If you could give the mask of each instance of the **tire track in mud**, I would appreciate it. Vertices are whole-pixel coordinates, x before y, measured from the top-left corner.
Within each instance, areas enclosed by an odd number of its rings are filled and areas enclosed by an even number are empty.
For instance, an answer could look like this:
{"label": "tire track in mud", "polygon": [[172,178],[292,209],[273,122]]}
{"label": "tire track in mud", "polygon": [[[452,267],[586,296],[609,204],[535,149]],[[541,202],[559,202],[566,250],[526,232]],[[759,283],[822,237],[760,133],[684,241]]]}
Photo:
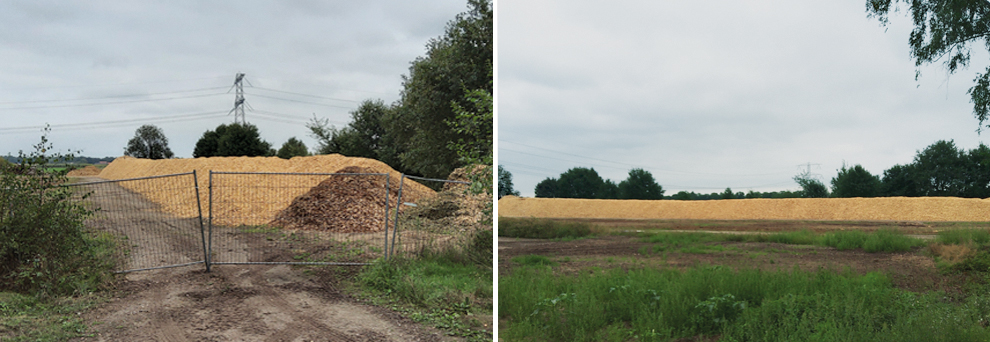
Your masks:
{"label": "tire track in mud", "polygon": [[[331,286],[321,286],[295,268],[284,265],[216,265],[209,274],[202,265],[125,273],[121,277],[110,301],[82,315],[92,330],[93,336],[76,338],[72,341],[347,341],[370,342],[399,341],[458,341],[379,308],[366,306],[344,296]],[[111,225],[119,234],[127,234],[129,243],[133,244],[131,258],[138,252],[161,247],[161,242],[156,245],[152,241],[165,241],[163,252],[178,255],[188,261],[203,257],[200,235],[190,235],[174,229],[188,223],[175,223],[171,215],[161,216],[157,206],[113,183],[110,189],[117,198],[94,199],[95,205],[118,205],[121,196],[126,203],[114,219],[128,224]],[[149,227],[162,228],[165,234],[155,235]],[[218,247],[236,250],[236,244]],[[245,257],[235,252],[235,258]]]}

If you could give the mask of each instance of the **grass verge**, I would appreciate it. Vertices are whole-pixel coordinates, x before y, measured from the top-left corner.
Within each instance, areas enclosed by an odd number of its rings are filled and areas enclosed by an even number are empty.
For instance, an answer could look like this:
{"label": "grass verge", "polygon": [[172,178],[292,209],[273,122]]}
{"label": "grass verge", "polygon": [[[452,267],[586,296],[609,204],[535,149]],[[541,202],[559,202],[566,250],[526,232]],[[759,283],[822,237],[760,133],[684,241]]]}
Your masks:
{"label": "grass verge", "polygon": [[644,269],[626,271],[619,269],[565,276],[555,273],[551,267],[520,267],[499,279],[500,337],[507,341],[521,340],[572,341],[662,341],[720,336],[720,341],[777,341],[781,340],[854,341],[984,341],[990,339],[990,332],[983,325],[990,317],[990,297],[974,295],[959,303],[946,302],[939,293],[918,294],[894,288],[883,274],[857,275],[826,270],[815,271],[766,272],[757,270],[733,270],[718,266],[696,267],[685,271]]}
{"label": "grass verge", "polygon": [[[431,325],[442,330],[449,335],[463,337],[470,341],[488,341],[492,340],[493,286],[493,276],[490,257],[492,249],[491,231],[478,232],[472,241],[465,243],[465,247],[438,251],[425,251],[418,257],[396,256],[388,260],[379,259],[363,270],[357,277],[353,287],[356,295],[377,305],[387,307],[416,321]],[[486,249],[488,257],[479,257],[480,251]]]}
{"label": "grass verge", "polygon": [[36,297],[10,292],[0,292],[0,341],[65,341],[71,338],[85,336],[91,336],[90,330],[81,320],[78,313],[86,310],[103,300],[99,295],[88,295],[73,297],[63,297],[51,299],[47,301],[39,301]]}

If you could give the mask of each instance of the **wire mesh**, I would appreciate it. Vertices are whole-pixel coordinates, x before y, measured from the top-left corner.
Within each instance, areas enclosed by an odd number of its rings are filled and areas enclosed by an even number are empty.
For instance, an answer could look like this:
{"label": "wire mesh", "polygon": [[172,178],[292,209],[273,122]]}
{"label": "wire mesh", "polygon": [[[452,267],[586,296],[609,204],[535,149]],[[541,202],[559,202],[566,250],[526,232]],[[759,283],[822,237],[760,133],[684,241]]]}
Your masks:
{"label": "wire mesh", "polygon": [[210,172],[209,227],[207,242],[210,251],[208,264],[241,264],[264,263],[295,264],[363,264],[384,254],[386,244],[390,181],[387,174],[366,173],[274,173]]}
{"label": "wire mesh", "polygon": [[[400,182],[397,203],[398,210],[391,213],[394,217],[394,227],[389,244],[389,255],[417,255],[427,251],[439,251],[463,246],[480,231],[492,229],[481,224],[484,204],[491,201],[491,195],[476,195],[469,192],[468,188],[471,183],[463,181],[436,179],[404,175]],[[433,196],[420,198],[414,201],[409,201],[403,190],[413,181],[439,191]]]}
{"label": "wire mesh", "polygon": [[[188,194],[196,192],[196,175],[191,173],[122,180],[86,182],[67,185],[73,193],[73,198],[94,213],[84,222],[88,229],[109,234],[118,240],[116,255],[120,262],[116,272],[127,272],[146,269],[174,267],[201,263],[205,262],[203,225],[199,215],[175,215],[163,209],[162,204],[167,203],[176,206],[189,206],[191,212],[197,212],[199,202],[188,200]],[[152,201],[149,197],[157,199]]]}

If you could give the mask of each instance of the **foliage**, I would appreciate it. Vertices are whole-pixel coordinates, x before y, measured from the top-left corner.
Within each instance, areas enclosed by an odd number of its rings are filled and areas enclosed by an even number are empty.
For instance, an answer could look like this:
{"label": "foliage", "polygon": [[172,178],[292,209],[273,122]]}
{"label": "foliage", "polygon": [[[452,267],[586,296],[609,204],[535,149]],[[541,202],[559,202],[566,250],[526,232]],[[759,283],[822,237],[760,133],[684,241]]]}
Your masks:
{"label": "foliage", "polygon": [[0,170],[0,255],[0,289],[46,297],[94,291],[113,277],[110,273],[116,262],[111,257],[113,240],[106,236],[95,236],[88,233],[82,222],[92,213],[73,199],[73,190],[60,185],[66,183],[65,171],[48,171],[47,165],[53,162],[62,162],[72,158],[72,154],[51,153],[53,147],[43,135],[41,141],[29,155],[20,154],[22,162],[18,165]]}
{"label": "foliage", "polygon": [[135,135],[128,143],[123,155],[137,158],[154,159],[168,159],[175,156],[168,146],[168,140],[161,129],[153,125],[143,125],[136,130]]}
{"label": "foliage", "polygon": [[636,168],[629,171],[627,179],[618,184],[619,193],[617,198],[626,199],[632,199],[655,200],[663,199],[664,190],[656,181],[651,173],[640,168]]}
{"label": "foliage", "polygon": [[271,146],[271,144],[261,139],[258,129],[254,124],[248,124],[235,123],[231,124],[221,124],[214,131],[207,130],[196,144],[193,155],[195,157],[232,156],[273,156],[277,153]]}
{"label": "foliage", "polygon": [[918,153],[914,160],[914,177],[920,196],[952,196],[963,192],[965,183],[963,179],[964,174],[965,156],[964,152],[956,147],[953,141],[940,140]]}
{"label": "foliage", "polygon": [[[493,26],[493,9],[490,0],[468,0],[469,10],[448,23],[444,35],[429,41],[426,55],[413,61],[408,76],[404,76],[399,110],[389,127],[396,140],[404,149],[400,157],[403,166],[412,171],[433,178],[444,178],[456,167],[464,165],[455,151],[446,148],[449,143],[461,143],[473,146],[483,146],[477,143],[477,136],[456,130],[452,130],[449,123],[459,121],[456,108],[474,108],[473,98],[483,102],[481,94],[492,94]],[[477,121],[481,132],[492,132],[493,121]]]}
{"label": "foliage", "polygon": [[505,196],[519,196],[520,193],[513,188],[512,178],[512,174],[500,165],[498,167],[498,197],[499,199]]}
{"label": "foliage", "polygon": [[917,189],[918,188],[913,177],[914,173],[914,165],[896,165],[885,171],[881,182],[881,192],[883,196],[897,196],[914,197],[919,196]]}
{"label": "foliage", "polygon": [[[970,59],[970,44],[975,44],[982,40],[990,51],[990,42],[987,38],[990,34],[990,3],[983,1],[933,0],[867,0],[866,4],[868,16],[876,16],[883,26],[888,24],[891,9],[896,8],[897,3],[902,2],[908,6],[914,26],[909,39],[910,52],[916,63],[916,78],[920,77],[920,65],[931,63],[948,56],[944,61],[944,66],[950,75],[960,69],[968,66]],[[978,73],[974,80],[975,84],[968,90],[974,107],[974,115],[979,121],[978,130],[988,121],[990,112],[990,67],[982,73]]]}
{"label": "foliage", "polygon": [[556,183],[557,187],[553,197],[564,198],[583,198],[588,199],[601,198],[603,187],[606,185],[604,181],[593,168],[574,167],[561,174]]}
{"label": "foliage", "polygon": [[881,184],[881,194],[885,196],[949,196],[973,198],[990,198],[990,148],[983,144],[974,149],[967,151],[956,147],[953,141],[940,140],[918,152],[912,163],[905,165],[896,165],[885,171]]}
{"label": "foliage", "polygon": [[697,266],[686,270],[624,269],[563,274],[545,265],[515,268],[511,273],[499,276],[499,300],[500,338],[512,340],[571,341],[631,341],[710,340],[704,336],[721,335],[721,341],[984,341],[990,334],[981,324],[990,310],[990,300],[977,294],[958,303],[946,301],[940,293],[918,294],[893,288],[886,277],[877,273],[859,275],[823,269],[811,272],[797,270],[770,272],[753,269],[733,269],[717,266]]}
{"label": "foliage", "polygon": [[97,296],[91,295],[71,297],[64,297],[48,300],[40,300],[36,297],[10,292],[0,292],[0,337],[5,341],[66,341],[72,338],[85,336],[89,329],[77,314],[86,310],[103,300]]}
{"label": "foliage", "polygon": [[860,165],[858,164],[851,168],[847,169],[845,165],[839,170],[837,176],[832,179],[832,197],[876,197],[880,195],[881,182],[879,177],[871,174]]}
{"label": "foliage", "polygon": [[558,180],[555,178],[551,178],[549,177],[536,184],[534,191],[537,198],[556,198],[559,191],[558,186]]}
{"label": "foliage", "polygon": [[802,197],[809,198],[823,198],[828,197],[828,191],[825,185],[819,180],[812,177],[809,173],[805,172],[794,177],[794,181],[800,185],[802,189]]}
{"label": "foliage", "polygon": [[309,152],[308,149],[303,142],[298,140],[294,137],[290,137],[281,147],[276,154],[279,158],[286,159],[290,159],[296,156],[308,156]]}
{"label": "foliage", "polygon": [[328,120],[314,117],[306,126],[310,131],[310,135],[318,141],[317,154],[324,154],[338,153],[347,156],[362,157],[380,160],[396,170],[407,170],[402,165],[398,156],[404,149],[395,142],[396,136],[389,128],[399,108],[394,105],[387,105],[380,100],[364,100],[357,109],[351,112],[351,121],[347,126],[338,129],[329,124]]}
{"label": "foliage", "polygon": [[498,235],[504,237],[526,238],[549,239],[555,239],[578,238],[591,236],[593,232],[590,224],[578,222],[569,222],[545,219],[529,218],[513,218],[499,217]]}
{"label": "foliage", "polygon": [[416,259],[409,259],[399,256],[387,260],[381,259],[364,269],[358,277],[356,282],[365,290],[362,295],[384,304],[391,303],[390,307],[403,313],[414,320],[431,324],[438,328],[445,330],[448,334],[468,337],[472,340],[491,340],[491,335],[481,329],[484,323],[477,320],[478,315],[490,314],[493,310],[493,273],[490,267],[479,266],[461,251],[447,250],[441,253],[426,253]]}

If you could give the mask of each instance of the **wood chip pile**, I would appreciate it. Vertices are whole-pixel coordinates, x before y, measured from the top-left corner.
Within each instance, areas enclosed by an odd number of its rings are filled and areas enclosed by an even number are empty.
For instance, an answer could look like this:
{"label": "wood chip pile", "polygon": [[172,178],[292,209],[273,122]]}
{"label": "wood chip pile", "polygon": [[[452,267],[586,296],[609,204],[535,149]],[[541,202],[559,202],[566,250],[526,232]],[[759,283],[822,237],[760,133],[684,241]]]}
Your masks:
{"label": "wood chip pile", "polygon": [[[385,181],[383,177],[372,177],[352,175],[342,175],[338,176],[330,176],[307,192],[295,198],[287,208],[279,212],[269,225],[290,229],[327,231],[341,233],[376,232],[384,229],[386,199],[385,194]],[[336,173],[374,173],[373,170],[354,166],[341,169]],[[392,186],[390,198],[397,196],[398,188]]]}
{"label": "wood chip pile", "polygon": [[85,167],[73,170],[67,173],[67,176],[73,177],[78,176],[95,176],[100,174],[101,170],[93,165],[87,165]]}
{"label": "wood chip pile", "polygon": [[990,199],[973,199],[946,197],[833,198],[763,199],[710,200],[706,201],[648,200],[610,200],[523,198],[507,195],[498,201],[498,216],[507,217],[574,218],[674,219],[737,220],[812,220],[845,221],[870,220],[885,221],[990,221]]}
{"label": "wood chip pile", "polygon": [[[295,157],[288,160],[275,157],[219,157],[184,159],[152,160],[127,157],[119,157],[102,170],[99,176],[105,179],[116,180],[182,173],[196,170],[204,218],[208,215],[209,183],[209,171],[238,172],[321,173],[333,173],[350,166],[360,167],[374,173],[388,173],[390,187],[397,187],[401,176],[397,171],[377,160],[333,154],[305,157]],[[214,175],[214,223],[225,225],[256,225],[268,223],[281,211],[289,206],[295,198],[305,193],[328,177],[327,176],[287,177],[264,175]],[[188,177],[152,181],[122,182],[122,186],[139,193],[162,206],[162,210],[181,217],[197,217],[196,194]],[[408,179],[404,183],[403,196],[412,200],[435,195],[434,190]],[[293,184],[280,184],[276,180],[293,179]],[[162,191],[162,189],[187,189],[184,191]]]}

